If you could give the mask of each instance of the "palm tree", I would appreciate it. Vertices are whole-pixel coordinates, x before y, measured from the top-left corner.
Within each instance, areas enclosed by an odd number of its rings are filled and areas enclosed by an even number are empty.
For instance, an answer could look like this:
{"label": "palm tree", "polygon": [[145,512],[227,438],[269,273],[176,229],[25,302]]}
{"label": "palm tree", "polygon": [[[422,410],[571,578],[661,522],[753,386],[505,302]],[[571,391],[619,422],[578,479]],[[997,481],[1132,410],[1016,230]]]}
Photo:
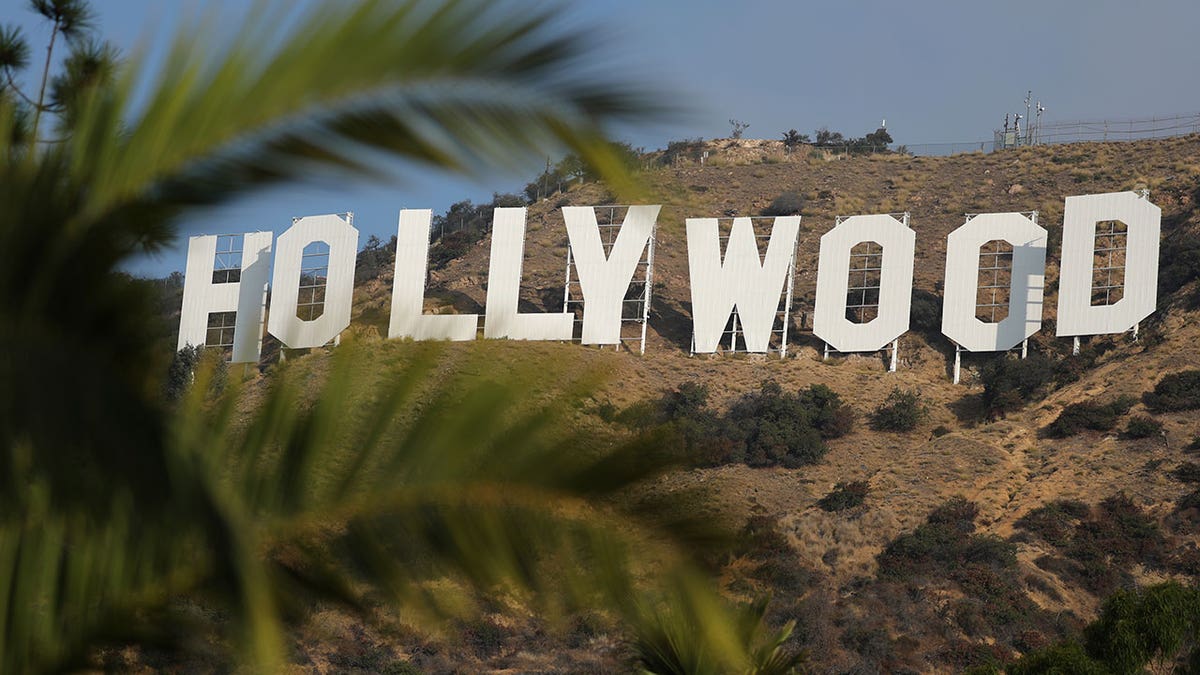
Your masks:
{"label": "palm tree", "polygon": [[[56,89],[61,107],[3,91],[0,106],[0,435],[0,672],[35,672],[84,666],[104,644],[162,644],[184,650],[197,632],[213,632],[253,668],[270,673],[283,662],[286,629],[322,599],[365,610],[376,598],[437,617],[441,600],[424,581],[449,575],[471,589],[514,589],[547,611],[603,603],[649,634],[668,605],[710,663],[726,669],[753,669],[745,628],[687,563],[692,528],[627,498],[631,487],[669,466],[645,439],[582,452],[580,439],[551,431],[560,405],[538,405],[508,388],[462,380],[434,387],[427,376],[437,357],[409,347],[400,366],[365,391],[351,384],[381,369],[351,346],[340,349],[320,390],[303,395],[295,363],[279,370],[265,396],[250,396],[234,383],[224,395],[210,398],[203,369],[182,406],[170,407],[160,394],[165,363],[144,338],[150,303],[145,287],[116,272],[132,256],[171,244],[182,219],[200,209],[298,180],[387,176],[388,158],[465,173],[561,147],[578,155],[618,189],[628,183],[603,134],[607,124],[653,110],[643,95],[580,70],[591,52],[582,34],[562,34],[555,12],[521,14],[477,0],[362,0],[293,17],[282,4],[258,9],[236,36],[213,46],[203,23],[181,34],[157,71],[133,60],[104,73],[103,86]],[[20,34],[6,28],[0,43],[4,71],[22,64]],[[61,32],[67,6],[87,8],[80,0],[33,0]],[[188,610],[195,601],[222,610],[222,621]],[[54,139],[40,131],[48,114],[60,120]],[[663,579],[648,588],[639,577]]]}

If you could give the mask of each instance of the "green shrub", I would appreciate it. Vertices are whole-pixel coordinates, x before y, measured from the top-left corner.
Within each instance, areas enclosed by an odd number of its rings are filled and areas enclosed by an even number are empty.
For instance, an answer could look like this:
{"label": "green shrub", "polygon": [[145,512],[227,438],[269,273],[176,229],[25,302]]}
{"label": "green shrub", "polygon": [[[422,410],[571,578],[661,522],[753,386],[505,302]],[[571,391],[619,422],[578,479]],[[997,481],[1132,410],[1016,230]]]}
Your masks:
{"label": "green shrub", "polygon": [[910,309],[910,325],[912,329],[932,336],[941,336],[942,301],[940,295],[924,290],[914,288],[912,295]]}
{"label": "green shrub", "polygon": [[1046,542],[1059,547],[1064,547],[1069,544],[1078,523],[1089,516],[1091,510],[1088,505],[1078,501],[1066,500],[1057,500],[1031,511],[1016,521],[1015,527],[1027,531],[1040,537]]}
{"label": "green shrub", "polygon": [[804,407],[798,396],[787,396],[778,384],[772,381],[763,382],[760,391],[747,394],[735,402],[726,415],[728,435],[741,439],[743,448],[741,460],[751,466],[770,466],[781,465],[792,468],[816,462],[827,451],[820,430],[815,427],[812,412]]}
{"label": "green shrub", "polygon": [[1192,410],[1200,408],[1200,370],[1189,370],[1170,374],[1162,378],[1156,385],[1152,391],[1143,395],[1143,401],[1148,409],[1156,413]]}
{"label": "green shrub", "polygon": [[1163,432],[1163,424],[1159,421],[1147,416],[1135,416],[1129,420],[1123,433],[1125,437],[1132,439],[1139,439],[1160,436]]}
{"label": "green shrub", "polygon": [[984,387],[983,400],[988,412],[993,415],[1002,414],[1020,409],[1030,402],[1042,397],[1054,378],[1054,364],[1049,358],[1040,354],[1032,354],[1024,359],[1017,359],[1002,355],[992,360],[982,369],[980,377]]}
{"label": "green shrub", "polygon": [[908,391],[895,387],[884,402],[874,410],[871,416],[871,427],[877,430],[894,431],[912,431],[928,414],[928,410],[917,390]]}
{"label": "green shrub", "polygon": [[930,513],[926,522],[911,533],[903,535],[892,541],[877,558],[881,578],[908,579],[919,577],[950,576],[961,583],[970,576],[969,568],[989,567],[1008,569],[1016,567],[1016,546],[991,535],[976,535],[974,520],[979,512],[976,505],[962,497],[954,497]]}
{"label": "green shrub", "polygon": [[1188,483],[1200,483],[1200,464],[1189,461],[1181,464],[1175,469],[1170,474],[1173,478],[1181,482]]}
{"label": "green shrub", "polygon": [[182,399],[194,380],[195,371],[203,365],[211,369],[207,396],[217,396],[223,391],[228,375],[228,365],[224,352],[218,349],[207,349],[202,346],[187,345],[175,354],[168,368],[168,373],[164,385],[164,396],[167,401],[174,402]]}
{"label": "green shrub", "polygon": [[854,481],[847,483],[837,483],[832,491],[817,502],[819,507],[828,512],[837,512],[847,510],[861,505],[869,492],[869,484],[865,481]]}
{"label": "green shrub", "polygon": [[1185,232],[1177,236],[1167,238],[1163,243],[1158,279],[1159,296],[1164,297],[1180,289],[1195,278],[1200,270],[1200,236]]}
{"label": "green shrub", "polygon": [[784,192],[777,197],[763,210],[762,215],[775,217],[784,216],[796,215],[800,213],[803,207],[803,198],[797,192]]}
{"label": "green shrub", "polygon": [[176,352],[168,368],[167,377],[164,384],[164,395],[167,401],[179,401],[192,382],[194,371],[199,362],[203,350],[202,346],[187,345]]}
{"label": "green shrub", "polygon": [[1127,412],[1135,401],[1129,397],[1123,396],[1114,401],[1106,404],[1082,403],[1070,404],[1063,409],[1058,418],[1044,429],[1045,435],[1054,438],[1064,438],[1075,435],[1085,430],[1102,431],[1109,431],[1116,427],[1120,417]]}
{"label": "green shrub", "polygon": [[1094,593],[1106,593],[1132,580],[1129,569],[1136,565],[1151,567],[1161,566],[1165,558],[1166,541],[1158,522],[1122,493],[1105,499],[1092,509],[1079,502],[1062,501],[1055,502],[1034,511],[1017,521],[1017,527],[1037,535],[1058,549],[1063,558],[1047,557],[1037,560],[1039,566]]}
{"label": "green shrub", "polygon": [[694,383],[686,383],[664,394],[658,401],[632,406],[616,418],[632,427],[661,426],[676,436],[676,443],[687,455],[689,462],[701,466],[731,463],[743,463],[753,466],[783,466],[792,468],[816,462],[826,453],[825,439],[843,436],[853,429],[854,413],[833,390],[824,385],[813,385],[794,394],[787,393],[774,381],[765,381],[758,392],[747,393],[734,402],[723,416],[707,406],[707,387]]}
{"label": "green shrub", "polygon": [[677,159],[682,159],[694,161],[699,161],[705,148],[704,140],[700,138],[686,139],[669,141],[666,149],[663,153],[660,159],[661,163],[665,165],[673,165]]}

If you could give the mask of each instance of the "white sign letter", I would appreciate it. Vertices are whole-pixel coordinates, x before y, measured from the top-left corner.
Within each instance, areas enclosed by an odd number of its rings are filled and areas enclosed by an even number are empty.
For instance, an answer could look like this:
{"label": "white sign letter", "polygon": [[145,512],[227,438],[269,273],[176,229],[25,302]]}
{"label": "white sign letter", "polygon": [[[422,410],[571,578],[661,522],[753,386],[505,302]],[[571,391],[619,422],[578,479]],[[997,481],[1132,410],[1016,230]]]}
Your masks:
{"label": "white sign letter", "polygon": [[[339,215],[323,215],[300,218],[278,238],[272,286],[271,310],[267,329],[287,347],[296,349],[320,347],[337,337],[350,323],[354,276],[359,231]],[[304,253],[312,244],[324,244],[318,253]]]}
{"label": "white sign letter", "polygon": [[[813,329],[814,334],[838,351],[846,353],[876,351],[906,332],[909,327],[915,244],[915,233],[895,217],[884,214],[851,216],[821,237]],[[850,289],[851,250],[862,242],[874,242],[882,247],[877,278],[872,276],[873,270],[864,270],[855,276],[863,287],[872,286],[864,280],[871,277],[879,279],[878,315],[865,323],[855,323],[846,317],[847,300]],[[873,256],[864,260],[878,259]]]}
{"label": "white sign letter", "polygon": [[[943,307],[942,333],[960,346],[972,352],[1007,351],[1035,333],[1041,328],[1047,232],[1022,213],[979,214],[948,235]],[[1003,240],[1012,245],[1011,276],[1009,284],[1007,316],[999,322],[985,322],[977,318],[980,254],[981,247],[993,240]],[[993,255],[995,267],[1001,267],[1001,254]]]}
{"label": "white sign letter", "polygon": [[495,208],[485,316],[485,338],[503,338],[519,340],[568,340],[572,338],[574,316],[570,313],[551,313],[545,314],[523,313],[518,312],[519,289],[524,251],[526,208],[522,207]]}
{"label": "white sign letter", "polygon": [[584,301],[582,344],[618,344],[620,340],[623,302],[646,245],[652,235],[660,206],[633,206],[629,208],[610,253],[605,256],[594,207],[563,207],[563,213]]}
{"label": "white sign letter", "polygon": [[799,232],[800,216],[775,217],[765,259],[760,261],[760,253],[750,217],[734,218],[723,261],[721,255],[717,218],[686,219],[686,224],[694,331],[693,348],[696,353],[714,353],[732,311],[736,308],[748,352],[767,352],[771,331],[777,316],[781,296],[793,258]]}
{"label": "white sign letter", "polygon": [[389,338],[411,338],[415,340],[443,340],[466,341],[476,339],[478,315],[423,315],[423,307],[425,286],[427,278],[428,256],[432,211],[403,209],[400,213],[398,228],[389,332]]}
{"label": "white sign letter", "polygon": [[[1065,201],[1057,322],[1057,336],[1074,336],[1119,333],[1129,330],[1153,312],[1156,306],[1161,218],[1161,209],[1133,191],[1105,194],[1067,197]],[[1092,297],[1096,252],[1096,224],[1105,221],[1119,221],[1126,225],[1122,298],[1111,305],[1092,305]],[[1109,246],[1115,248],[1112,243],[1120,237],[1109,237]]]}
{"label": "white sign letter", "polygon": [[236,312],[233,329],[231,363],[254,363],[260,358],[263,321],[273,235],[270,231],[243,234],[240,253],[231,249],[220,254],[229,258],[227,265],[235,265],[237,254],[241,257],[239,281],[232,281],[232,272],[237,268],[230,266],[217,272],[222,278],[214,280],[214,262],[217,255],[218,236],[190,237],[177,350],[189,345],[207,345],[210,313]]}

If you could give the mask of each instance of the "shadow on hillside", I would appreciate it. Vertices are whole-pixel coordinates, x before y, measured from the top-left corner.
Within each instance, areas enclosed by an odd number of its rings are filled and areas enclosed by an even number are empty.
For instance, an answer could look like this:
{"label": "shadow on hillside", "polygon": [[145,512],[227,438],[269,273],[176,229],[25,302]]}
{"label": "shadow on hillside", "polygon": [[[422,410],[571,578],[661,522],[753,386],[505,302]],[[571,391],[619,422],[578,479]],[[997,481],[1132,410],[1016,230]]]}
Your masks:
{"label": "shadow on hillside", "polygon": [[684,352],[690,352],[692,337],[691,302],[682,302],[678,308],[673,304],[662,300],[656,300],[651,306],[650,319],[650,325],[663,338]]}
{"label": "shadow on hillside", "polygon": [[962,425],[974,426],[987,420],[987,410],[981,393],[965,395],[945,405],[956,417]]}

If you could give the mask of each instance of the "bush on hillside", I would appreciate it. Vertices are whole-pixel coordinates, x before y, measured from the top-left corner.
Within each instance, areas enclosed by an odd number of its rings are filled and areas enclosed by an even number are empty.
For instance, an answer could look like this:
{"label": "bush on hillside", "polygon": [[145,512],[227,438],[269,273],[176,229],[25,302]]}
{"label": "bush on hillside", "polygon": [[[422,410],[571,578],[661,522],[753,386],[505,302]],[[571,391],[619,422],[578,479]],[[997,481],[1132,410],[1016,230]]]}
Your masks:
{"label": "bush on hillside", "polygon": [[355,285],[361,284],[379,277],[381,273],[394,265],[397,242],[397,238],[394,234],[388,243],[384,243],[377,235],[371,235],[362,249],[357,255],[355,269]]}
{"label": "bush on hillside", "polygon": [[820,430],[815,427],[812,412],[805,408],[799,397],[786,395],[776,382],[764,382],[759,392],[748,393],[733,404],[726,416],[729,434],[741,440],[740,447],[735,451],[734,458],[751,466],[770,466],[781,465],[792,468],[817,462],[826,450]]}
{"label": "bush on hillside", "polygon": [[1077,502],[1054,502],[1031,512],[1016,522],[1016,527],[1036,535],[1055,547],[1063,557],[1047,556],[1037,561],[1038,566],[1076,583],[1094,593],[1106,593],[1132,580],[1130,568],[1140,565],[1152,568],[1161,567],[1165,558],[1166,540],[1157,521],[1122,493],[1102,500],[1094,509]]}
{"label": "bush on hillside", "polygon": [[665,165],[673,165],[677,160],[681,159],[693,161],[699,161],[705,148],[705,144],[703,138],[695,138],[693,139],[686,139],[669,141],[667,147],[660,158],[660,162]]}
{"label": "bush on hillside", "polygon": [[1115,428],[1120,418],[1132,407],[1134,401],[1131,397],[1123,396],[1107,404],[1077,403],[1066,406],[1055,421],[1044,429],[1044,435],[1053,438],[1066,438],[1077,434],[1085,430],[1102,431],[1109,431]]}
{"label": "bush on hillside", "polygon": [[998,415],[1017,410],[1034,400],[1041,398],[1054,378],[1054,364],[1048,357],[1038,354],[1032,354],[1024,359],[1017,359],[1002,355],[994,359],[983,368],[980,376],[984,387],[983,400],[989,414]]}
{"label": "bush on hillside", "polygon": [[1135,416],[1129,420],[1123,434],[1126,438],[1133,439],[1140,439],[1154,437],[1160,437],[1163,433],[1163,424],[1159,421],[1147,416]]}
{"label": "bush on hillside", "polygon": [[990,535],[976,535],[974,521],[978,514],[978,506],[962,497],[954,497],[929,514],[926,523],[892,541],[877,558],[880,577],[901,580],[923,577],[948,576],[961,576],[964,580],[969,576],[971,568],[1012,569],[1016,564],[1016,546]]}
{"label": "bush on hillside", "polygon": [[193,373],[199,362],[203,350],[202,346],[187,345],[176,352],[168,368],[167,376],[164,386],[164,395],[167,401],[179,401],[193,381]]}
{"label": "bush on hillside", "polygon": [[1200,483],[1200,464],[1189,461],[1181,464],[1175,469],[1170,474],[1173,478],[1181,482],[1190,483]]}
{"label": "bush on hillside", "polygon": [[895,386],[884,402],[871,413],[871,427],[877,430],[892,431],[910,431],[918,426],[928,414],[928,410],[917,390],[907,391]]}
{"label": "bush on hillside", "polygon": [[1162,252],[1158,278],[1158,295],[1164,297],[1178,290],[1195,279],[1200,270],[1200,236],[1192,233],[1184,232],[1177,236],[1169,237],[1162,242]]}
{"label": "bush on hillside", "polygon": [[1156,385],[1152,391],[1143,394],[1142,400],[1150,411],[1158,413],[1192,410],[1200,408],[1200,370],[1187,370],[1165,376]]}
{"label": "bush on hillside", "polygon": [[633,427],[660,426],[675,437],[674,443],[695,465],[715,465],[729,463],[743,463],[753,466],[776,466],[795,467],[816,462],[826,451],[825,440],[845,435],[853,429],[854,413],[835,392],[824,385],[813,385],[794,394],[786,392],[774,381],[765,381],[759,391],[748,393],[737,399],[723,415],[708,407],[708,388],[698,383],[686,383],[664,394],[656,401],[635,404],[616,416],[617,420]]}
{"label": "bush on hillside", "polygon": [[817,502],[818,507],[828,512],[838,512],[850,509],[861,505],[869,492],[869,485],[867,481],[854,481],[847,483],[837,483],[831,492]]}
{"label": "bush on hillside", "polygon": [[792,191],[782,193],[777,197],[762,211],[762,215],[773,217],[796,215],[800,213],[803,207],[803,199],[797,192]]}
{"label": "bush on hillside", "polygon": [[211,368],[207,395],[219,395],[223,390],[226,383],[228,367],[224,351],[217,349],[207,349],[203,346],[188,345],[176,352],[169,366],[163,394],[167,401],[174,402],[181,400],[193,383],[196,370],[204,363],[207,368]]}
{"label": "bush on hillside", "polygon": [[927,335],[936,336],[941,336],[942,301],[940,295],[924,290],[914,288],[912,295],[910,313],[910,326],[914,329]]}

